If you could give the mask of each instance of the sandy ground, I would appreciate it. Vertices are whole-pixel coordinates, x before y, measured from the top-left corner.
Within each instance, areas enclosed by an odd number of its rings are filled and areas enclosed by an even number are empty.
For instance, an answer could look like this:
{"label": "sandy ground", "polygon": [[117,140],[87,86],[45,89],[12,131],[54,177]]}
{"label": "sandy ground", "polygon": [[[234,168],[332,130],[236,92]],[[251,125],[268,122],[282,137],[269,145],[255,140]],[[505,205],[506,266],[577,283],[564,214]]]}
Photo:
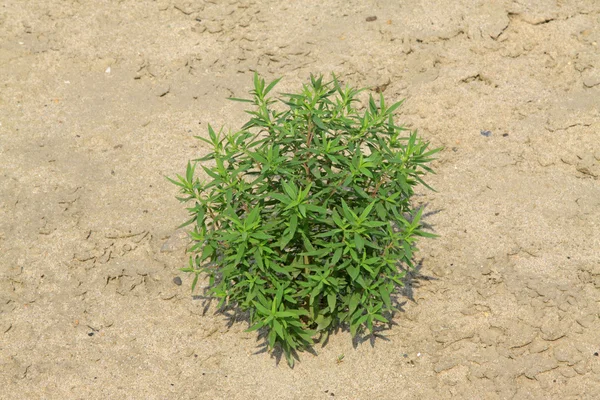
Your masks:
{"label": "sandy ground", "polygon": [[[85,1],[7,0],[0,7],[0,398],[5,399],[464,399],[600,399],[600,4],[597,0],[441,1],[170,1]],[[184,171],[186,162],[207,152],[193,135],[206,135],[207,123],[237,129],[245,120],[243,104],[224,100],[229,96],[243,97],[250,88],[253,69],[270,79],[283,76],[279,91],[294,91],[313,73],[334,73],[353,86],[383,86],[388,101],[407,98],[399,119],[437,145],[446,146],[429,181],[439,192],[422,191],[415,200],[427,208],[427,222],[441,239],[421,241],[421,269],[406,292],[404,308],[384,339],[353,344],[348,332],[340,332],[313,355],[304,352],[294,370],[264,352],[244,321],[229,321],[190,296],[191,277],[177,272],[186,262],[185,237],[174,229],[187,217],[174,186],[163,178]]]}

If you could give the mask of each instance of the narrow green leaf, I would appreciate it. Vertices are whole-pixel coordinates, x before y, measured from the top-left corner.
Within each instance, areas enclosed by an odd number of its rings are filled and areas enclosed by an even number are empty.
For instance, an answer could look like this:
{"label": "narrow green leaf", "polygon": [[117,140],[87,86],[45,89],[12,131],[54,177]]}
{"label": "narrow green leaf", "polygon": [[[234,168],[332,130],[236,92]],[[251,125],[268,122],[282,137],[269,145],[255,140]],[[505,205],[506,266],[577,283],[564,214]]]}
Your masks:
{"label": "narrow green leaf", "polygon": [[276,312],[276,308],[280,306],[283,296],[284,292],[284,288],[285,289],[283,285],[281,285],[277,288],[276,297],[274,303],[275,304],[275,308],[273,311],[274,314]]}
{"label": "narrow green leaf", "polygon": [[351,297],[349,303],[349,307],[348,314],[351,315],[352,315],[357,308],[358,305],[360,300],[361,295],[357,292],[354,292]]}
{"label": "narrow green leaf", "polygon": [[274,320],[273,323],[273,327],[277,334],[281,339],[285,340],[285,337],[282,325],[276,320]]}
{"label": "narrow green leaf", "polygon": [[379,288],[379,292],[381,296],[381,298],[388,309],[391,309],[392,307],[390,295],[390,293],[386,285],[380,285]]}
{"label": "narrow green leaf", "polygon": [[207,168],[206,166],[202,166],[203,170],[211,177],[214,179],[219,180],[221,179],[221,176],[215,172],[211,169]]}
{"label": "narrow green leaf", "polygon": [[261,211],[260,207],[257,206],[256,205],[248,215],[245,222],[246,226],[248,227],[255,223],[258,219]]}
{"label": "narrow green leaf", "polygon": [[306,204],[306,209],[312,211],[317,212],[323,215],[325,215],[329,212],[328,211],[325,207],[322,207],[310,204]]}
{"label": "narrow green leaf", "polygon": [[346,218],[351,221],[356,221],[358,218],[356,214],[349,208],[346,202],[342,199],[342,204],[343,212]]}
{"label": "narrow green leaf", "polygon": [[197,217],[192,217],[192,218],[188,220],[182,224],[177,227],[177,229],[180,229],[191,224],[195,221],[196,221]]}
{"label": "narrow green leaf", "polygon": [[317,331],[322,331],[328,328],[331,324],[332,320],[331,316],[329,316],[319,315],[315,321],[318,325],[317,327]]}
{"label": "narrow green leaf", "polygon": [[273,329],[271,329],[268,335],[268,344],[271,349],[274,347],[276,340],[276,331]]}
{"label": "narrow green leaf", "polygon": [[331,260],[331,264],[336,265],[340,259],[343,253],[343,249],[340,247],[335,251],[334,255]]}
{"label": "narrow green leaf", "polygon": [[354,233],[354,241],[356,248],[358,252],[362,252],[362,251],[364,247],[364,240],[360,234],[356,233]]}
{"label": "narrow green leaf", "polygon": [[340,228],[344,228],[348,225],[341,218],[337,212],[337,211],[333,210],[335,211],[332,214],[332,218],[336,225],[340,227]]}
{"label": "narrow green leaf", "polygon": [[254,252],[254,257],[256,261],[257,265],[259,269],[264,270],[264,265],[262,256],[259,248],[256,248]]}
{"label": "narrow green leaf", "polygon": [[347,267],[347,269],[348,273],[354,282],[357,278],[360,272],[360,267],[354,264],[351,265]]}
{"label": "narrow green leaf", "polygon": [[389,321],[381,315],[379,314],[375,314],[374,313],[373,318],[381,322],[385,323],[389,323]]}
{"label": "narrow green leaf", "polygon": [[264,326],[264,322],[260,321],[258,322],[250,327],[251,328],[246,329],[246,332],[249,332],[257,330],[263,327]]}
{"label": "narrow green leaf", "polygon": [[305,218],[307,217],[306,210],[306,206],[304,204],[300,204],[299,206],[298,204],[298,210],[303,218]]}
{"label": "narrow green leaf", "polygon": [[418,230],[414,230],[413,233],[418,236],[429,238],[435,238],[439,237],[439,235],[427,232],[420,230],[416,229]]}
{"label": "narrow green leaf", "polygon": [[185,188],[188,186],[184,184],[184,183],[173,180],[173,179],[166,176],[165,177],[166,179],[172,183],[178,186]]}
{"label": "narrow green leaf", "polygon": [[321,130],[325,131],[329,130],[328,129],[318,116],[314,115],[312,120]]}
{"label": "narrow green leaf", "polygon": [[187,182],[191,184],[193,182],[195,166],[196,166],[195,164],[193,165],[189,162],[188,162],[186,170],[186,176]]}
{"label": "narrow green leaf", "polygon": [[210,244],[208,244],[203,248],[202,253],[201,260],[204,261],[214,254],[215,250]]}
{"label": "narrow green leaf", "polygon": [[288,197],[282,194],[276,193],[269,193],[268,196],[278,200],[286,205],[288,205],[290,204],[292,200]]}
{"label": "narrow green leaf", "polygon": [[310,251],[315,251],[315,249],[311,242],[310,241],[302,231],[303,240],[305,248]]}
{"label": "narrow green leaf", "polygon": [[270,315],[271,313],[269,310],[258,302],[254,301],[253,303],[254,305],[260,312],[261,313],[266,316]]}
{"label": "narrow green leaf", "polygon": [[329,293],[327,296],[327,300],[330,312],[334,312],[335,311],[336,301],[336,297],[337,297],[335,293]]}
{"label": "narrow green leaf", "polygon": [[391,114],[404,103],[404,100],[403,100],[396,103],[391,106],[386,110],[388,114]]}
{"label": "narrow green leaf", "polygon": [[259,153],[257,152],[248,152],[248,155],[254,160],[258,162],[263,164],[267,164],[268,162],[268,160]]}
{"label": "narrow green leaf", "polygon": [[251,237],[252,237],[259,240],[266,240],[273,239],[273,236],[259,231],[257,232],[252,233]]}
{"label": "narrow green leaf", "polygon": [[265,95],[267,95],[279,82],[282,78],[280,77],[270,83],[266,88],[263,93]]}
{"label": "narrow green leaf", "polygon": [[360,220],[366,220],[376,203],[376,200],[374,200],[368,205],[362,213],[360,217]]}
{"label": "narrow green leaf", "polygon": [[411,224],[411,226],[416,228],[417,226],[418,228],[419,224],[422,214],[424,208],[422,207],[421,207],[416,214]]}
{"label": "narrow green leaf", "polygon": [[295,361],[292,354],[289,352],[284,352],[286,359],[287,362],[290,368],[293,368],[295,363]]}
{"label": "narrow green leaf", "polygon": [[[275,314],[275,316],[278,318],[291,318],[289,317],[296,318],[297,316],[297,314],[293,312],[287,311],[280,311]],[[287,322],[291,324],[295,321],[288,320]]]}
{"label": "narrow green leaf", "polygon": [[295,200],[297,199],[297,194],[298,196],[297,190],[294,184],[293,183],[283,182],[282,185],[284,190],[289,197],[290,199]]}

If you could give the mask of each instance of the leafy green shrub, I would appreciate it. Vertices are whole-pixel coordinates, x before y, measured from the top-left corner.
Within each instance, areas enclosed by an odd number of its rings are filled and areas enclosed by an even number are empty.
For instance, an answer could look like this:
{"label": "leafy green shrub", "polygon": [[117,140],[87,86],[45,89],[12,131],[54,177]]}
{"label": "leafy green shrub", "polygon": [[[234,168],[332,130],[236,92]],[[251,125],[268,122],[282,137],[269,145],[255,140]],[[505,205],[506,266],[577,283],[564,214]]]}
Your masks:
{"label": "leafy green shrub", "polygon": [[230,305],[250,313],[251,331],[266,327],[269,350],[279,344],[291,366],[297,356],[296,351],[308,348],[317,335],[325,336],[338,327],[348,326],[353,337],[365,328],[372,332],[376,324],[387,323],[394,309],[393,294],[408,269],[412,268],[416,236],[435,237],[419,228],[422,209],[412,208],[410,201],[415,184],[424,184],[421,175],[432,170],[427,165],[439,149],[427,151],[428,144],[418,138],[416,132],[403,136],[405,129],[394,122],[393,114],[402,102],[386,107],[382,94],[378,106],[371,96],[367,108],[361,113],[354,106],[359,90],[341,86],[335,77],[328,84],[313,76],[299,94],[284,94],[279,102],[267,97],[279,80],[268,84],[255,73],[252,100],[232,99],[253,104],[251,118],[238,132],[226,134],[208,127],[210,139],[199,137],[213,148],[209,154],[195,161],[212,161],[201,166],[211,180],[205,184],[195,177],[195,164],[188,163],[186,174],[170,180],[181,188],[183,201],[195,204],[188,209],[191,217],[184,225],[193,224],[190,266],[181,270],[196,274],[192,287],[193,292],[200,274],[205,273],[210,277],[210,295],[220,299],[219,307]]}

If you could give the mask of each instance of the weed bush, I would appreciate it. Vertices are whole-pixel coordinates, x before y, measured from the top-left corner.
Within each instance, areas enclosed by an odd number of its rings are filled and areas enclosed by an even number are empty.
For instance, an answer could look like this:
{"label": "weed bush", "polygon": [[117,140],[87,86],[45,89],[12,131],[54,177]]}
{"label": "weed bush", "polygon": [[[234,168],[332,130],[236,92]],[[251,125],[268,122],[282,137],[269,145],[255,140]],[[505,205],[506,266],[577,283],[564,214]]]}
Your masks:
{"label": "weed bush", "polygon": [[[427,165],[439,149],[427,150],[429,144],[395,123],[393,116],[401,101],[387,107],[381,94],[378,105],[370,95],[367,108],[360,112],[355,106],[360,90],[342,86],[334,76],[330,83],[313,76],[298,94],[281,94],[279,101],[267,97],[279,80],[268,84],[255,73],[251,100],[232,99],[252,104],[251,118],[239,131],[225,134],[208,126],[209,138],[197,137],[212,146],[209,154],[188,164],[186,174],[169,180],[181,188],[180,201],[194,203],[189,209],[190,218],[184,225],[193,224],[190,265],[181,270],[195,274],[192,292],[200,274],[208,273],[210,295],[220,299],[219,307],[230,305],[249,312],[251,331],[265,328],[269,351],[279,345],[291,366],[297,358],[297,352],[309,348],[316,338],[322,338],[338,327],[348,326],[353,337],[365,329],[372,333],[375,325],[388,323],[394,310],[393,293],[402,284],[405,273],[412,268],[417,237],[435,237],[420,228],[421,210],[410,205],[415,185],[423,184],[422,175],[432,171]],[[205,183],[196,177],[195,170],[198,161],[210,179]]]}

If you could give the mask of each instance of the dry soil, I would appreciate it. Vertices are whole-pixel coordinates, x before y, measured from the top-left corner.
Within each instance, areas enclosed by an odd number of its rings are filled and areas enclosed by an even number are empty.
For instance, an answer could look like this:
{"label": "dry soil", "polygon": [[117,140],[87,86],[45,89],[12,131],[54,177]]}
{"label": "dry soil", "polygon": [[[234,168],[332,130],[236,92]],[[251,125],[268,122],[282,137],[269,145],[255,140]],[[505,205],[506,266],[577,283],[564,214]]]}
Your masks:
{"label": "dry soil", "polygon": [[[595,399],[600,398],[600,6],[598,0],[414,1],[275,1],[7,0],[0,7],[0,399],[30,399]],[[388,101],[406,99],[398,119],[444,150],[434,167],[439,173],[427,179],[439,192],[421,191],[415,201],[426,206],[428,226],[442,237],[421,242],[420,267],[405,293],[405,304],[383,339],[353,343],[348,332],[340,332],[314,354],[304,353],[294,370],[260,349],[255,333],[244,333],[248,323],[208,311],[190,293],[191,278],[177,271],[186,264],[185,234],[175,230],[187,213],[174,197],[177,189],[163,178],[183,171],[188,160],[208,151],[194,136],[207,134],[207,123],[236,130],[245,122],[244,104],[227,101],[227,96],[245,97],[255,70],[269,79],[283,77],[278,91],[296,91],[311,73],[336,73],[346,84],[383,90]]]}

